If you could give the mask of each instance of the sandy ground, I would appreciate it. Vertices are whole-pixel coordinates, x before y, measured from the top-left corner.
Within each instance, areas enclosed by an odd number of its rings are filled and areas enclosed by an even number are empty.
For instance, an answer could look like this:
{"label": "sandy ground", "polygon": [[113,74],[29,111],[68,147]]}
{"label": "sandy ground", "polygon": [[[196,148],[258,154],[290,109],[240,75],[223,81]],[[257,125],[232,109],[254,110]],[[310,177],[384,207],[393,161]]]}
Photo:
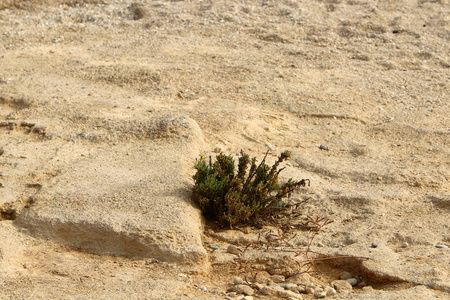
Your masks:
{"label": "sandy ground", "polygon": [[[0,299],[221,299],[235,275],[245,276],[249,271],[234,264],[229,258],[218,264],[228,244],[245,245],[234,232],[229,239],[214,232],[203,236],[201,221],[188,200],[195,156],[238,152],[242,150],[261,159],[269,148],[271,160],[284,149],[294,153],[283,176],[311,179],[311,187],[297,192],[294,199],[308,199],[302,215],[326,217],[334,221],[315,238],[311,249],[324,254],[370,258],[366,260],[331,261],[314,266],[314,276],[323,282],[335,279],[341,270],[361,274],[373,289],[356,288],[353,293],[336,295],[334,299],[448,299],[450,294],[450,183],[450,101],[449,97],[450,63],[450,7],[447,0],[360,1],[322,0],[144,1],[137,4],[127,1],[0,1],[0,263]],[[78,213],[82,204],[67,195],[81,195],[82,201],[103,200],[100,186],[129,201],[133,213],[143,210],[133,199],[142,197],[142,189],[154,189],[138,182],[150,182],[166,193],[160,202],[169,194],[183,203],[173,215],[187,213],[188,231],[202,238],[204,246],[191,261],[174,261],[159,253],[156,258],[148,254],[135,258],[91,245],[106,231],[92,231],[81,238],[72,232],[61,234],[55,220],[47,217],[45,224],[28,222],[40,214],[66,214],[56,221],[71,225],[69,210],[80,224],[124,224],[114,230],[128,237],[129,219],[114,220],[117,211],[128,211],[124,204],[105,202],[90,209],[94,219],[87,222]],[[299,232],[291,247],[304,247],[309,241],[308,233]],[[160,125],[182,119],[181,130]],[[68,201],[55,204],[62,194]],[[220,245],[219,250],[211,250],[210,245]],[[183,246],[183,238],[172,243]],[[115,239],[107,244],[114,249]],[[255,295],[266,300],[274,297]],[[136,218],[142,222],[154,219]],[[173,253],[182,253],[180,246]]]}

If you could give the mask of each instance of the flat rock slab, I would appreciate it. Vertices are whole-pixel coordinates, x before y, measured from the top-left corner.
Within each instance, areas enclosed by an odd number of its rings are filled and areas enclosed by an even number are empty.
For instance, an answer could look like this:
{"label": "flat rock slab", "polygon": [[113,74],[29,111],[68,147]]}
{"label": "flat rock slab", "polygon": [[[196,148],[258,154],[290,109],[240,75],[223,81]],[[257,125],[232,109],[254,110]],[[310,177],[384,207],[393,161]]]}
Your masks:
{"label": "flat rock slab", "polygon": [[202,139],[201,132],[195,121],[186,118],[162,120],[158,129],[166,138],[133,141],[128,143],[100,144],[95,149],[91,144],[83,145],[83,141],[73,141],[75,148],[87,147],[85,153],[75,160],[44,186],[17,218],[15,224],[28,230],[31,234],[65,244],[76,249],[97,254],[149,258],[172,262],[189,263],[198,263],[207,256],[201,240],[202,224],[200,212],[190,200],[190,187],[192,183],[188,169],[192,165]]}

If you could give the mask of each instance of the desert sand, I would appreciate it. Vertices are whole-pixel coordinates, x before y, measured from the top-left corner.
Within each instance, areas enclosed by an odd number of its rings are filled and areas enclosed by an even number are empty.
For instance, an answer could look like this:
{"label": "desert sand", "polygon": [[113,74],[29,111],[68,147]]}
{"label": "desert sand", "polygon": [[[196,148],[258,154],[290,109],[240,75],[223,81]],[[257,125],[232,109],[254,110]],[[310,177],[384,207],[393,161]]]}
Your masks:
{"label": "desert sand", "polygon": [[[283,275],[307,274],[311,284],[318,286],[337,280],[344,270],[359,280],[352,290],[326,296],[330,299],[450,299],[450,94],[450,6],[447,0],[404,0],[400,1],[350,0],[272,0],[68,1],[48,0],[36,1],[0,0],[0,299],[228,299],[243,299],[241,295],[228,292],[236,275],[253,284],[258,276],[275,274],[272,264],[306,259],[295,255],[306,249],[314,232],[293,229],[290,241],[266,244],[266,251],[257,250],[257,237],[271,229],[240,228],[224,232],[205,222],[191,198],[195,160],[201,155],[237,154],[242,150],[260,160],[269,149],[269,162],[284,150],[292,151],[292,159],[286,163],[282,178],[310,179],[311,186],[297,190],[290,201],[306,201],[299,216],[286,217],[293,225],[309,216],[333,220],[315,236],[309,248],[321,257],[348,257],[319,261],[296,270],[283,264]],[[313,299],[313,294],[264,293],[253,285],[255,299]],[[226,252],[229,246],[237,246],[235,254]]]}

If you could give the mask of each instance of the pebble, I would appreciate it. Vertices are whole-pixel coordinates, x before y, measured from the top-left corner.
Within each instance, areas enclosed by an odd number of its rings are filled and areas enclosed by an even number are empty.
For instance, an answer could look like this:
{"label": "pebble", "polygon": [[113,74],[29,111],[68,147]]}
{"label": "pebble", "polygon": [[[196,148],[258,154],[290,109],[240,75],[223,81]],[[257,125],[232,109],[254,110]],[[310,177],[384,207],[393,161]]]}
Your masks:
{"label": "pebble", "polygon": [[372,291],[374,290],[372,286],[365,286],[360,289],[365,292]]}
{"label": "pebble", "polygon": [[406,248],[410,245],[409,244],[408,242],[404,242],[399,246],[402,248]]}
{"label": "pebble", "polygon": [[371,246],[369,247],[373,248],[377,248],[378,246],[379,245],[375,243],[371,243]]}
{"label": "pebble", "polygon": [[229,253],[237,255],[241,254],[241,252],[239,248],[233,245],[229,245],[227,249],[227,253]]}
{"label": "pebble", "polygon": [[440,249],[445,248],[450,248],[446,245],[437,244],[435,247],[438,248],[442,248]]}
{"label": "pebble", "polygon": [[214,250],[218,250],[219,248],[219,246],[213,245],[211,245],[210,248]]}
{"label": "pebble", "polygon": [[257,287],[259,292],[263,295],[269,295],[270,293],[269,289],[267,289],[269,288],[263,285],[258,285],[255,287]]}
{"label": "pebble", "polygon": [[252,265],[252,268],[257,270],[264,271],[266,270],[266,266],[262,264],[256,264]]}
{"label": "pebble", "polygon": [[205,292],[207,292],[207,288],[206,287],[202,285],[202,286],[199,287],[199,289]]}
{"label": "pebble", "polygon": [[329,150],[328,146],[324,145],[320,145],[319,148],[319,149],[324,150]]}
{"label": "pebble", "polygon": [[260,271],[262,272],[258,272],[254,277],[254,281],[261,284],[266,284],[269,279],[270,279],[270,275],[269,273],[265,271]]}
{"label": "pebble", "polygon": [[236,298],[234,299],[239,300],[252,300],[254,299],[253,296],[247,296],[241,295]]}
{"label": "pebble", "polygon": [[269,286],[266,288],[270,291],[284,291],[284,288],[279,285],[271,285],[273,286]]}
{"label": "pebble", "polygon": [[328,294],[324,291],[320,289],[316,290],[314,293],[314,297],[317,298],[325,298],[327,295]]}
{"label": "pebble", "polygon": [[299,293],[306,293],[306,287],[303,285],[299,285],[297,286],[298,292]]}
{"label": "pebble", "polygon": [[326,295],[328,296],[332,296],[337,294],[337,291],[333,288],[331,286],[327,286],[325,289]]}
{"label": "pebble", "polygon": [[240,277],[236,276],[235,278],[234,276],[233,283],[236,285],[240,285],[244,283],[243,279]]}
{"label": "pebble", "polygon": [[300,273],[290,277],[287,279],[286,280],[287,283],[292,283],[297,284],[304,283],[309,284],[312,282],[312,278],[310,274],[306,273]]}
{"label": "pebble", "polygon": [[246,295],[251,296],[254,294],[254,290],[249,286],[241,284],[242,285],[237,285],[233,288],[233,292],[234,291],[238,293]]}
{"label": "pebble", "polygon": [[254,283],[253,286],[256,287],[257,290],[260,291],[265,288],[265,285],[257,283]]}
{"label": "pebble", "polygon": [[296,284],[290,283],[286,283],[288,284],[280,284],[280,286],[287,290],[290,290],[296,292],[298,291],[298,286]]}
{"label": "pebble", "polygon": [[265,143],[264,145],[271,151],[275,151],[276,149],[276,148],[273,144],[269,143]]}
{"label": "pebble", "polygon": [[295,299],[303,299],[302,295],[296,293],[288,290],[280,290],[282,291],[277,291],[277,295],[282,298]]}
{"label": "pebble", "polygon": [[352,286],[355,286],[358,282],[358,280],[354,278],[350,278],[345,281],[349,282]]}
{"label": "pebble", "polygon": [[314,294],[315,292],[315,288],[314,288],[311,286],[306,286],[305,289],[305,293],[308,294]]}
{"label": "pebble", "polygon": [[350,291],[353,289],[351,284],[346,280],[336,280],[332,282],[332,285],[338,292],[343,291]]}
{"label": "pebble", "polygon": [[346,271],[344,271],[340,273],[339,278],[340,279],[342,280],[346,280],[352,277],[350,273]]}

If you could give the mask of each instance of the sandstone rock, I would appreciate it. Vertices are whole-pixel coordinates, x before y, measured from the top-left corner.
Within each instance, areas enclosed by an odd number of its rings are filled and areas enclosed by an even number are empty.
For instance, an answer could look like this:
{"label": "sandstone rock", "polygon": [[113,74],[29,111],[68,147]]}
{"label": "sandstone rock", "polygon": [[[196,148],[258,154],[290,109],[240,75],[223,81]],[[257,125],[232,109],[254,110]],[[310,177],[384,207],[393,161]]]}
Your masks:
{"label": "sandstone rock", "polygon": [[[190,178],[185,176],[183,159],[196,157],[201,143],[201,132],[194,120],[182,118],[176,121],[159,123],[169,132],[182,133],[183,137],[172,140],[163,145],[153,144],[144,148],[132,149],[121,144],[98,149],[87,156],[80,156],[56,177],[53,184],[35,194],[35,203],[17,218],[16,225],[28,229],[32,235],[52,240],[90,253],[145,258],[150,257],[165,261],[189,263],[197,263],[206,261],[206,252],[202,245],[202,225],[200,211],[191,204],[189,192],[180,190],[180,186],[191,184]],[[184,158],[180,157],[179,152],[185,153]]]}

